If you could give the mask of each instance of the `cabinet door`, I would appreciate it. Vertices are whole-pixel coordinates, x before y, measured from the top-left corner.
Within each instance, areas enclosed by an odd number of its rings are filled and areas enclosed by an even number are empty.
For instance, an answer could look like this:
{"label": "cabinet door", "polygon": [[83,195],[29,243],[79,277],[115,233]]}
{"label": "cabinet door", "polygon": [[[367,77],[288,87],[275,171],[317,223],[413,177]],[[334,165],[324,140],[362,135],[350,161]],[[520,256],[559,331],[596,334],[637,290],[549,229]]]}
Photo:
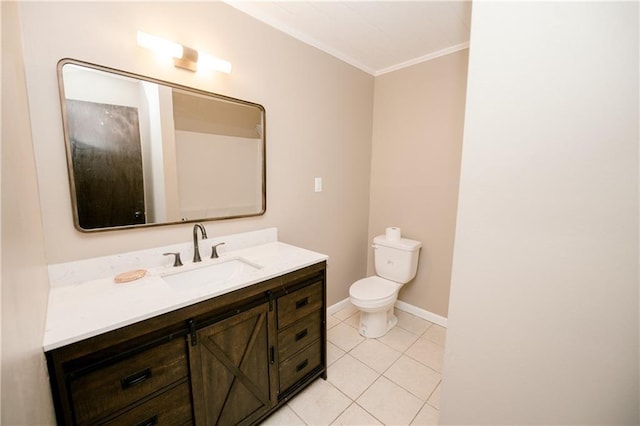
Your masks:
{"label": "cabinet door", "polygon": [[266,303],[234,315],[199,330],[190,345],[191,355],[193,394],[196,422],[199,426],[251,424],[272,407],[269,372],[270,354],[268,335],[268,304]]}

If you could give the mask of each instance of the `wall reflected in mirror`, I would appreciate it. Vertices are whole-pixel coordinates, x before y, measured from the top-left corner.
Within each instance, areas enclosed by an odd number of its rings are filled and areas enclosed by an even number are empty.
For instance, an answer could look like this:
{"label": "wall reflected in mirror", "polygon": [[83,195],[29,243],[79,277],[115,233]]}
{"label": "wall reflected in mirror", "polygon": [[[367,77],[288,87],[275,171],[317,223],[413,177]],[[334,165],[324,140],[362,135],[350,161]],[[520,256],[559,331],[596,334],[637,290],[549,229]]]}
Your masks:
{"label": "wall reflected in mirror", "polygon": [[263,215],[266,209],[265,156],[265,110],[261,105],[66,58],[57,65],[75,226],[82,231],[92,231]]}

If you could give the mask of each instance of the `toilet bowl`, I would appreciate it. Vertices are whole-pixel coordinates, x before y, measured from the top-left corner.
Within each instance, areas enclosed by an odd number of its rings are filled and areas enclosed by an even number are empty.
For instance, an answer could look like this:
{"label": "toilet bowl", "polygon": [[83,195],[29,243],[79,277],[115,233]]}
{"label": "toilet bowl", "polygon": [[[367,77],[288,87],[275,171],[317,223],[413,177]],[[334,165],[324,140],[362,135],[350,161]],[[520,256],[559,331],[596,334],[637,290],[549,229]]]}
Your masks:
{"label": "toilet bowl", "polygon": [[376,276],[372,276],[357,281],[351,286],[349,291],[351,303],[359,309],[360,313],[359,333],[363,336],[371,338],[381,337],[397,324],[397,319],[393,313],[393,309],[401,284]]}
{"label": "toilet bowl", "polygon": [[419,250],[421,246],[420,242],[403,238],[399,240],[389,240],[384,236],[374,237],[374,262],[377,275],[361,279],[352,284],[349,291],[350,301],[360,312],[359,334],[368,338],[376,338],[384,335],[397,324],[397,318],[393,312],[400,288],[415,277],[417,269]]}

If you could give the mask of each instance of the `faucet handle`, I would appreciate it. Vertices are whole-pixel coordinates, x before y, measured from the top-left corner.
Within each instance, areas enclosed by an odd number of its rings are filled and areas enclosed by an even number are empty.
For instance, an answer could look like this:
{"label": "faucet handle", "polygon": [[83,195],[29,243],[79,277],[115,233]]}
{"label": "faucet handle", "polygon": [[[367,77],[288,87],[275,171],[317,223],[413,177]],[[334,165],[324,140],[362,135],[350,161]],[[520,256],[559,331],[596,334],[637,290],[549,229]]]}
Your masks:
{"label": "faucet handle", "polygon": [[219,257],[219,256],[217,252],[217,247],[226,243],[222,242],[217,244],[216,244],[212,246],[212,251],[211,258],[214,259]]}
{"label": "faucet handle", "polygon": [[176,267],[183,266],[180,256],[180,252],[176,252],[174,253],[163,253],[164,256],[172,255],[175,256],[174,261],[173,267]]}

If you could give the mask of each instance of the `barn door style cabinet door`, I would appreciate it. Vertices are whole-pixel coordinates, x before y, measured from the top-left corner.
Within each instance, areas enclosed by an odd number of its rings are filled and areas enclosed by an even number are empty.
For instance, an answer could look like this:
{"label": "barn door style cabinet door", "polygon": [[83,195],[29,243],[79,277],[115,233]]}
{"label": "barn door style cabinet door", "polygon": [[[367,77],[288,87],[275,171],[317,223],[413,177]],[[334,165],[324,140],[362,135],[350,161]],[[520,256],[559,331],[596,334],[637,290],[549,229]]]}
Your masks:
{"label": "barn door style cabinet door", "polygon": [[260,422],[318,377],[326,378],[326,263],[321,262],[290,273],[147,320],[50,351],[46,353],[58,423],[64,425],[112,424],[117,425],[252,425]]}
{"label": "barn door style cabinet door", "polygon": [[193,402],[199,425],[226,425],[251,424],[266,413],[275,405],[271,394],[270,385],[271,372],[268,325],[268,303],[264,303],[247,309],[191,333],[189,343],[192,376]]}

